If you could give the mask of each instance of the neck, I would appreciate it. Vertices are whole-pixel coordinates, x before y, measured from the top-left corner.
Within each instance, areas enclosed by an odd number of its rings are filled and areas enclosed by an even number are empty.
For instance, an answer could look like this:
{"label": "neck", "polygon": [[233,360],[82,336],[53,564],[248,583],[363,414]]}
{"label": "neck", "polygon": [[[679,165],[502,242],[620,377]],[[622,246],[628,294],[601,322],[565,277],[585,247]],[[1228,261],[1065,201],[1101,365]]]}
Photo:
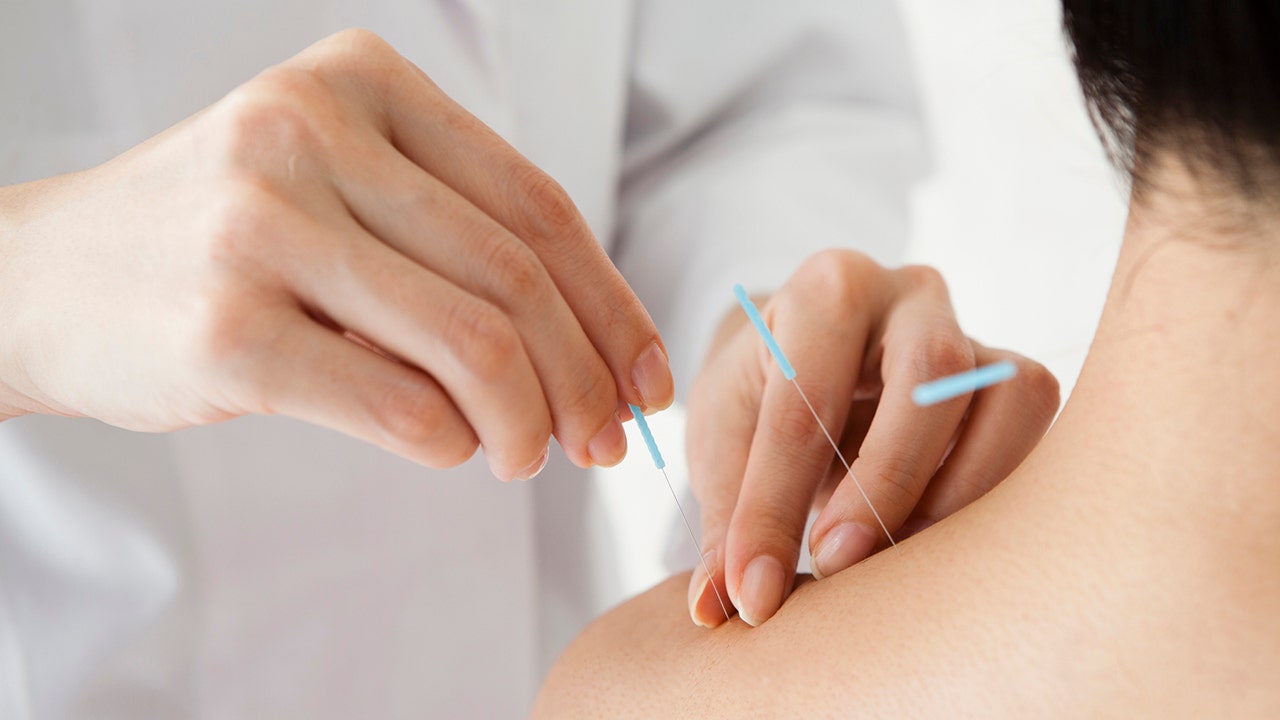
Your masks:
{"label": "neck", "polygon": [[1264,221],[1244,222],[1250,213],[1202,196],[1186,172],[1176,168],[1161,173],[1159,188],[1135,197],[1116,273],[1101,322],[1075,393],[1046,444],[1076,454],[1060,460],[1084,471],[1101,484],[1102,502],[1119,505],[1125,511],[1167,523],[1171,512],[1232,543],[1248,533],[1280,550],[1280,404],[1280,224]]}

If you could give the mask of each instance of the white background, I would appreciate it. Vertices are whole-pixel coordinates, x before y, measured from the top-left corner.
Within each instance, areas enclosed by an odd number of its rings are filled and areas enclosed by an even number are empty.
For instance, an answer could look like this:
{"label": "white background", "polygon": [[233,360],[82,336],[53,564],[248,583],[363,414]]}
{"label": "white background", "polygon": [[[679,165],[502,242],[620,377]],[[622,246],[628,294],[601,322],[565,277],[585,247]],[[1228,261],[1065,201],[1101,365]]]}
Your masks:
{"label": "white background", "polygon": [[[947,279],[964,330],[984,343],[1014,349],[1046,364],[1062,382],[1064,398],[1074,383],[1100,312],[1124,225],[1125,189],[1106,162],[1086,115],[1065,48],[1057,0],[902,0],[932,143],[933,173],[915,194],[910,260],[938,267]],[[642,590],[670,574],[669,558],[678,557],[673,567],[690,567],[696,558],[678,520],[669,492],[643,450],[640,439],[628,423],[632,453],[618,469],[600,472],[596,481],[608,509],[608,522],[618,534],[626,596]],[[650,420],[679,492],[687,483],[684,473],[682,412],[676,408]],[[697,509],[688,501],[686,507],[696,523]]]}

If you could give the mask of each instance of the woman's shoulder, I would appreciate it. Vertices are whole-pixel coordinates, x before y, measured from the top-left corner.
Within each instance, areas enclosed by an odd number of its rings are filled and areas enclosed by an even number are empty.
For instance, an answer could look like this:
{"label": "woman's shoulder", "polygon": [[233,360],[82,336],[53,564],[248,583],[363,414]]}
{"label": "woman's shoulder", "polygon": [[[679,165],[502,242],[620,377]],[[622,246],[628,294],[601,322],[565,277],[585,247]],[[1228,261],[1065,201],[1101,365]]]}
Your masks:
{"label": "woman's shoulder", "polygon": [[[548,677],[535,712],[545,717],[931,717],[1272,716],[1280,699],[1266,673],[1275,666],[1280,628],[1273,558],[1230,551],[1236,561],[1203,565],[1210,554],[1177,523],[1166,522],[1149,506],[1145,518],[1103,493],[1081,493],[1082,481],[1065,473],[1053,478],[1025,469],[980,500],[902,544],[819,582],[804,578],[774,617],[756,629],[736,619],[710,631],[693,625],[686,610],[687,575],[674,576],[599,618],[571,646]],[[1091,473],[1088,487],[1107,482]]]}
{"label": "woman's shoulder", "polygon": [[545,717],[743,717],[854,712],[860,715],[935,715],[957,710],[956,697],[975,702],[974,709],[1002,704],[1031,711],[1018,697],[983,699],[988,690],[1004,684],[991,682],[990,668],[1003,663],[1002,650],[1022,642],[999,637],[1017,628],[1001,628],[992,621],[1016,600],[1001,572],[988,573],[990,548],[959,550],[948,522],[903,544],[900,552],[888,551],[822,581],[800,576],[795,590],[774,618],[755,629],[736,619],[710,630],[693,625],[686,610],[688,574],[674,576],[600,617],[574,642],[550,673],[534,714]]}

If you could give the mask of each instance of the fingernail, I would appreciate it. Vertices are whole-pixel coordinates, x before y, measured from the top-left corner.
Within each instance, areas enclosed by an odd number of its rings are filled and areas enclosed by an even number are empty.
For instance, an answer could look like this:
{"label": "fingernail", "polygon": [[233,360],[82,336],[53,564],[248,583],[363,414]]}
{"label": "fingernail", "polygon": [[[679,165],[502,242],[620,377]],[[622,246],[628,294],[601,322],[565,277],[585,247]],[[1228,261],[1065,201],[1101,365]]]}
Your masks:
{"label": "fingernail", "polygon": [[494,464],[493,460],[488,458],[487,454],[483,445],[480,445],[479,452],[485,456],[489,466],[491,474],[493,474],[495,478],[503,482],[509,482],[515,478],[512,477],[499,472],[498,467]]}
{"label": "fingernail", "polygon": [[632,381],[646,409],[663,409],[670,405],[674,398],[674,386],[669,364],[668,358],[657,343],[653,343],[637,358],[632,370]]}
{"label": "fingernail", "polygon": [[549,458],[549,445],[534,463],[523,470],[516,474],[516,478],[523,480],[530,480],[536,477],[546,466]]}
{"label": "fingernail", "polygon": [[715,572],[717,556],[716,549],[709,549],[702,557],[702,562],[695,567],[691,576],[688,600],[691,617],[696,625],[708,628],[714,628],[729,619],[726,615],[727,608],[723,607],[704,568],[704,564]]}
{"label": "fingernail", "polygon": [[775,558],[762,554],[751,561],[744,572],[739,594],[739,615],[749,625],[756,627],[773,616],[782,604],[786,580],[786,575],[782,564]]}
{"label": "fingernail", "polygon": [[625,433],[620,422],[613,418],[588,444],[588,451],[594,463],[603,467],[610,467],[619,463],[625,455],[626,449],[626,442]]}
{"label": "fingernail", "polygon": [[817,552],[813,554],[811,564],[814,577],[820,579],[830,576],[852,565],[868,556],[878,543],[878,535],[869,528],[859,523],[845,522],[828,531],[819,543]]}

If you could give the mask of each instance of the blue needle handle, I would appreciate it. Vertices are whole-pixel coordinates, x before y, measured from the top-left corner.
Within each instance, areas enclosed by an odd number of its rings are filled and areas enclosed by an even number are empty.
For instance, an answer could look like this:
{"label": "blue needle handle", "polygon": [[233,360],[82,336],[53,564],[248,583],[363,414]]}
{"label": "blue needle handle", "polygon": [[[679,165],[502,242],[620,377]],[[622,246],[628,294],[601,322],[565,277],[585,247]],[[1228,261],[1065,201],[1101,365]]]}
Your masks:
{"label": "blue needle handle", "polygon": [[630,409],[636,421],[651,456],[658,469],[663,469],[665,466],[665,462],[658,448],[649,426],[640,408],[634,405],[629,405]]}
{"label": "blue needle handle", "polygon": [[1016,365],[1011,361],[1003,361],[972,370],[919,385],[912,391],[912,399],[918,406],[929,406],[1012,379],[1017,373]]}
{"label": "blue needle handle", "polygon": [[735,295],[756,329],[762,337],[769,351],[775,360],[787,380],[792,380],[796,377],[796,373],[781,349],[764,321],[755,305],[750,299],[742,285],[738,284],[733,287]]}

